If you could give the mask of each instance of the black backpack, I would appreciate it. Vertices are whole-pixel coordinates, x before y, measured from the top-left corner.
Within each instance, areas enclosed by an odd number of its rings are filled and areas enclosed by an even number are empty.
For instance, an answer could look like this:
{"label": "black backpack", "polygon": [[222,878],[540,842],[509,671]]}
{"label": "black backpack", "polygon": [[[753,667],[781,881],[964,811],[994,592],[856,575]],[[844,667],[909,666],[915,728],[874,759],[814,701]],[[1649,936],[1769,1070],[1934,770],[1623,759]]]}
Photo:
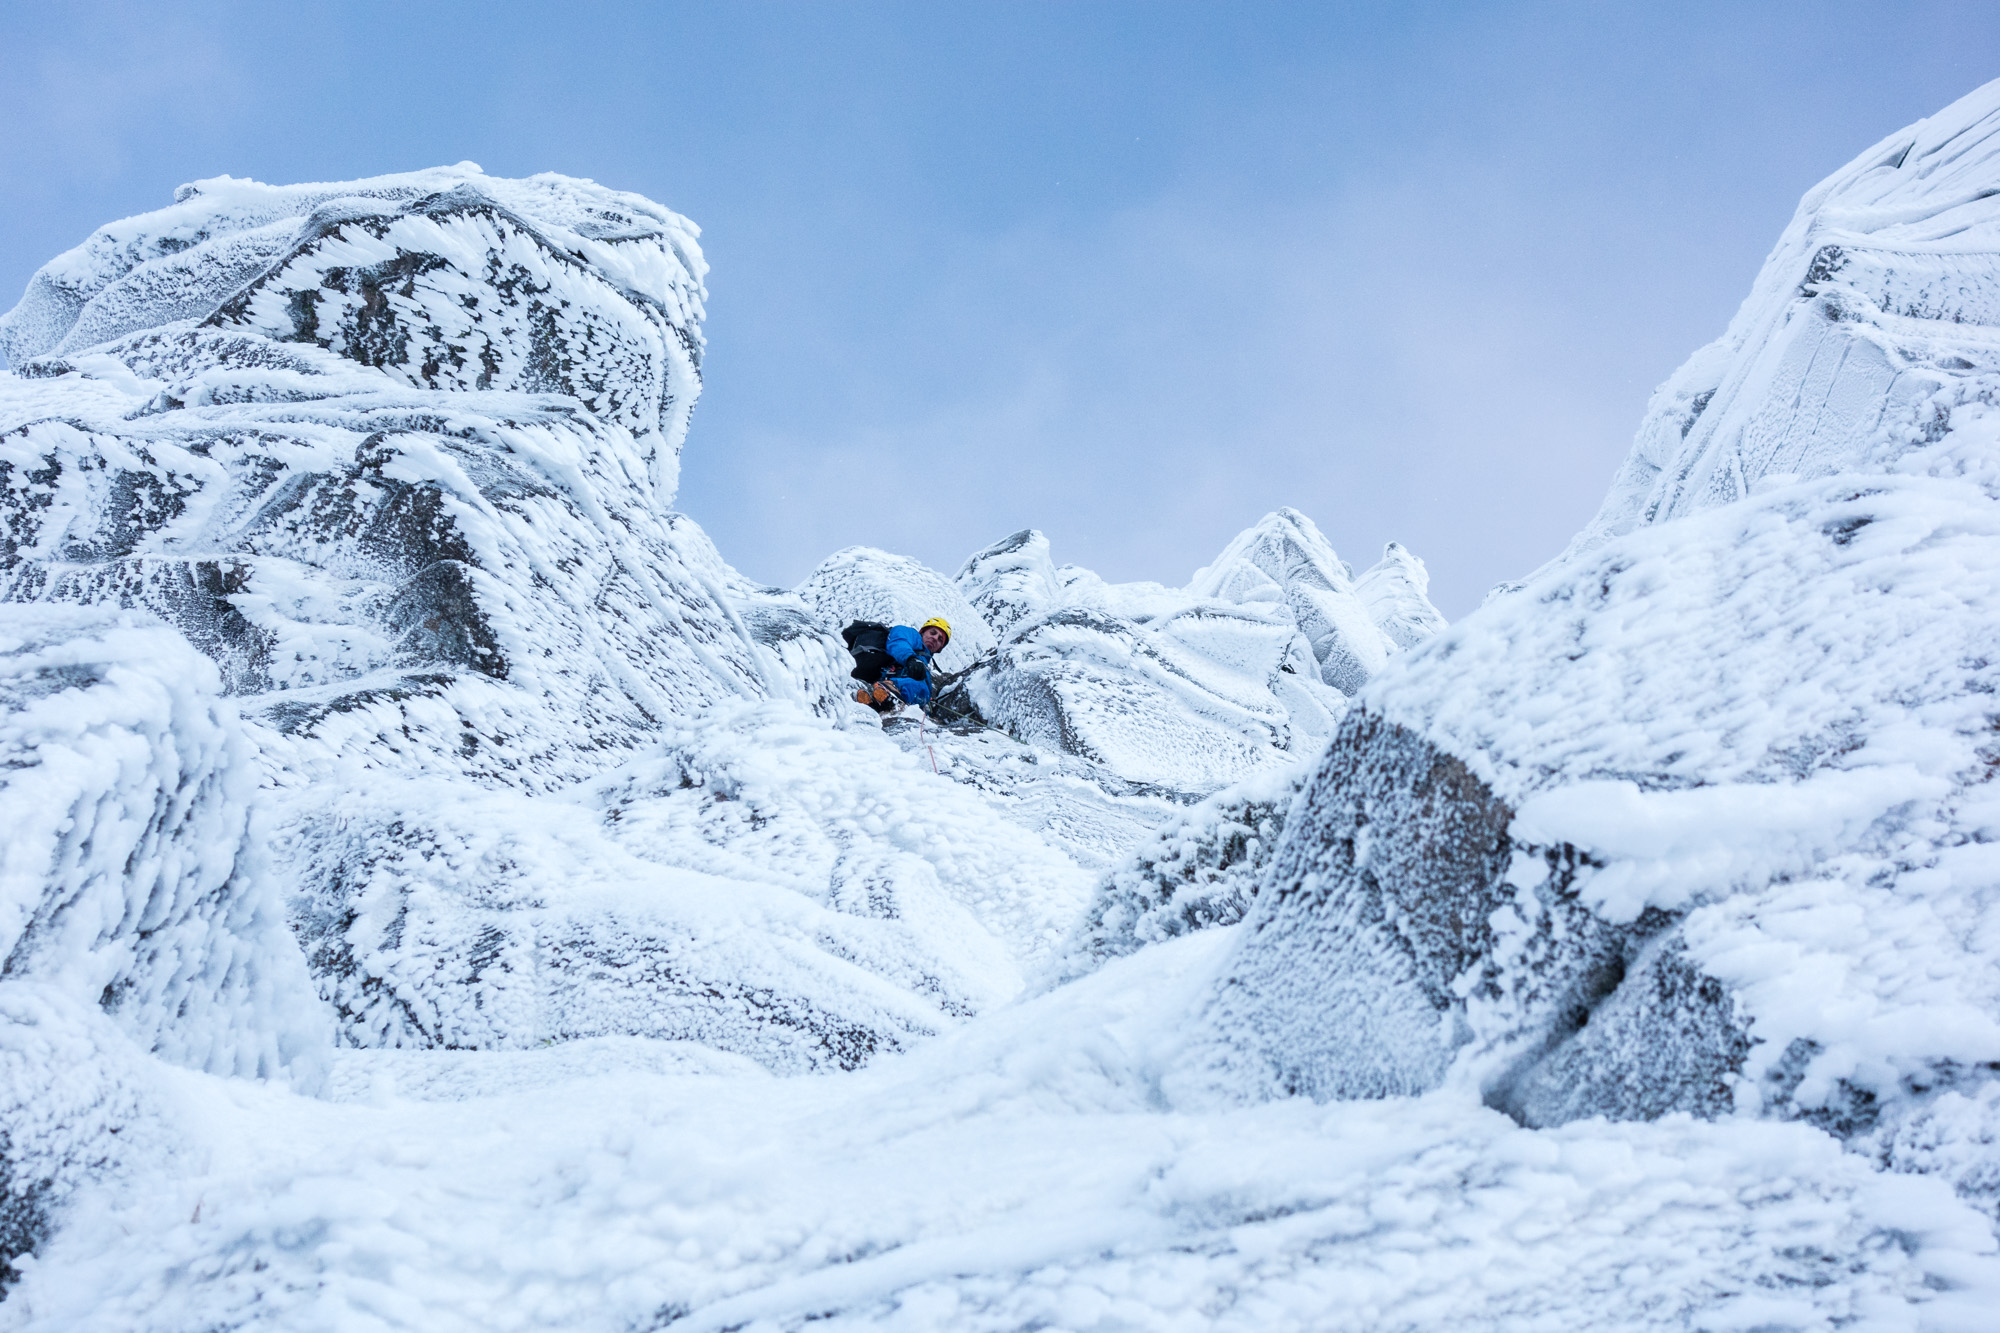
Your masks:
{"label": "black backpack", "polygon": [[882,679],[895,665],[886,648],[889,626],[882,623],[856,620],[846,627],[840,634],[857,663],[849,674],[858,681],[869,683]]}

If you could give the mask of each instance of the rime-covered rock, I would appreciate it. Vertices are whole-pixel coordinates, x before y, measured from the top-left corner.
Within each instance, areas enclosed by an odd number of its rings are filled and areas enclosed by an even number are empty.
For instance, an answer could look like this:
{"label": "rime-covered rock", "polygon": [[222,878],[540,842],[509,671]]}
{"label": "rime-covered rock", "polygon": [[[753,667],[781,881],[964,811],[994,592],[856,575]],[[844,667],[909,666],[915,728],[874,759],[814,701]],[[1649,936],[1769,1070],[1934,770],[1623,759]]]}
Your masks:
{"label": "rime-covered rock", "polygon": [[2000,1064],[2000,903],[1994,725],[2000,594],[2000,363],[1992,351],[2000,304],[1990,257],[2000,238],[2000,84],[1884,142],[1809,194],[1724,340],[1699,353],[1657,395],[1605,510],[1560,560],[1383,669],[1363,690],[1301,801],[1175,1085],[1188,1098],[1290,1090],[1331,1098],[1398,1096],[1461,1080],[1526,1124],[1735,1112],[1807,1119],[1897,1167],[1940,1170],[1990,1207],[1986,1081]]}
{"label": "rime-covered rock", "polygon": [[822,626],[835,634],[855,620],[915,626],[932,617],[941,615],[952,627],[949,643],[935,658],[940,672],[957,674],[991,653],[997,645],[994,632],[951,580],[913,559],[866,547],[848,547],[826,558],[796,591],[812,607]]}
{"label": "rime-covered rock", "polygon": [[968,558],[954,579],[958,589],[998,636],[1008,635],[1020,624],[1053,608],[1061,599],[1065,580],[1054,565],[1048,539],[1038,530],[1022,530],[984,548]]}
{"label": "rime-covered rock", "polygon": [[690,715],[716,696],[788,695],[831,709],[837,649],[796,599],[742,580],[691,522],[667,510],[699,378],[702,263],[691,224],[642,199],[559,177],[499,182],[466,166],[334,186],[275,187],[204,181],[169,209],[107,228],[39,273],[6,327],[18,375],[0,384],[0,597],[143,606],[166,618],[219,663],[229,690],[295,745],[287,767],[332,755],[388,770],[461,773],[483,782],[547,789],[585,776],[635,747],[665,719]]}
{"label": "rime-covered rock", "polygon": [[[1427,576],[1421,564],[1396,545],[1369,577],[1372,600],[1364,600],[1348,571],[1310,520],[1293,510],[1280,510],[1242,534],[1184,590],[1151,583],[1112,584],[1077,566],[1054,566],[1046,538],[1036,531],[1019,532],[971,556],[956,578],[960,589],[1000,633],[1000,653],[973,671],[966,685],[982,716],[1032,744],[1085,758],[1122,778],[1202,797],[1265,766],[1316,751],[1330,735],[1352,692],[1406,640],[1412,644],[1445,623],[1424,597]],[[1398,627],[1394,635],[1370,619],[1377,613]]]}
{"label": "rime-covered rock", "polygon": [[[844,867],[865,909],[833,894],[828,867],[751,896],[688,869],[704,842],[624,850],[592,785],[659,750],[679,728],[732,706],[771,700],[825,726],[845,712],[846,651],[796,593],[756,586],[727,565],[697,526],[668,507],[699,378],[702,262],[693,225],[648,201],[557,176],[499,181],[468,165],[346,184],[279,187],[222,179],[187,188],[169,209],[109,226],[41,271],[3,329],[14,373],[0,378],[0,600],[140,607],[166,620],[214,663],[254,737],[231,781],[265,775],[277,874],[296,889],[289,913],[345,1042],[494,1048],[609,1034],[697,1041],[787,1070],[851,1066],[1018,990],[1018,961],[930,882],[929,864],[857,835]],[[1017,863],[1040,865],[1080,900],[1084,873],[1023,831]]]}
{"label": "rime-covered rock", "polygon": [[217,697],[216,669],[171,631],[127,614],[79,608],[0,606],[0,818],[8,833],[0,864],[0,976],[52,986],[76,1003],[98,1006],[142,1048],[195,1068],[269,1077],[314,1054],[327,1033],[291,940],[249,812],[256,785],[254,757],[232,709]]}
{"label": "rime-covered rock", "polygon": [[1428,599],[1429,574],[1423,562],[1398,543],[1387,543],[1382,558],[1356,579],[1355,590],[1376,627],[1400,649],[1411,648],[1445,629],[1448,623]]}
{"label": "rime-covered rock", "polygon": [[1078,973],[1143,947],[1198,930],[1236,923],[1248,912],[1308,770],[1304,763],[1266,770],[1209,797],[1157,827],[1100,881],[1072,948],[1071,971]]}
{"label": "rime-covered rock", "polygon": [[217,696],[217,670],[170,630],[130,614],[83,608],[0,606],[0,874],[0,1293],[17,1277],[14,1260],[42,1244],[77,1191],[114,1183],[132,1160],[168,1152],[179,1134],[147,1055],[219,1074],[294,1078],[304,1087],[317,1086],[331,1032],[291,936],[251,816],[255,759],[232,709]]}
{"label": "rime-covered rock", "polygon": [[1214,563],[1197,572],[1189,588],[1194,594],[1240,605],[1267,607],[1285,612],[1310,644],[1321,681],[1349,697],[1385,663],[1397,644],[1376,627],[1369,608],[1357,593],[1352,572],[1310,520],[1295,510],[1281,508],[1235,538]]}
{"label": "rime-covered rock", "polygon": [[80,1196],[115,1197],[136,1173],[173,1162],[186,1132],[154,1063],[96,1006],[45,982],[0,977],[0,1302],[21,1276],[22,1258],[42,1248]]}
{"label": "rime-covered rock", "polygon": [[854,1067],[1009,999],[1022,988],[1022,968],[1048,953],[1088,893],[1089,876],[1026,829],[1000,818],[980,794],[931,775],[869,733],[844,734],[783,705],[743,706],[665,736],[660,751],[568,796],[531,796],[424,780],[384,784],[331,806],[309,800],[289,823],[288,861],[300,867],[294,926],[354,1046],[518,1050],[577,1039],[625,1035],[699,1043],[787,1073]]}

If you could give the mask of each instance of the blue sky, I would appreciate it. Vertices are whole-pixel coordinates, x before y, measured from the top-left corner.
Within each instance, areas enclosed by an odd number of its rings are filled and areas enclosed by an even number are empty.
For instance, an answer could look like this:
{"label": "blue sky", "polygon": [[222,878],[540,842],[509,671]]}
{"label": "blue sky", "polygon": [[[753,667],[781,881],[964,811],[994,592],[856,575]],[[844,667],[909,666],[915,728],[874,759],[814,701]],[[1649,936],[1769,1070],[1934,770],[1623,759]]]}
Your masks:
{"label": "blue sky", "polygon": [[686,449],[680,502],[751,577],[792,585],[841,545],[883,545],[950,571],[974,548],[1025,525],[1046,530],[1058,556],[1116,578],[1183,582],[1239,529],[1280,503],[1304,509],[1358,568],[1396,538],[1425,558],[1448,616],[1552,555],[1596,508],[1655,383],[1723,327],[1803,190],[1875,140],[2000,74],[2000,8],[1990,4],[837,4],[342,4],[0,5],[0,303],[41,263],[110,219],[164,205],[179,182],[224,173],[275,181],[341,179],[471,158],[498,175],[557,170],[647,194],[697,220],[712,267],[707,384]]}

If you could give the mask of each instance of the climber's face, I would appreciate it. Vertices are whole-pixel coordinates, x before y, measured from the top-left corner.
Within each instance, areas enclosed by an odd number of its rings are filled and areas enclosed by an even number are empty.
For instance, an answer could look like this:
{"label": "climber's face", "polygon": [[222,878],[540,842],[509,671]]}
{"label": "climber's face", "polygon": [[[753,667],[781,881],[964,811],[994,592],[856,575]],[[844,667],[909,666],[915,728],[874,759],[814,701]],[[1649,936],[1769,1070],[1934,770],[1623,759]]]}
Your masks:
{"label": "climber's face", "polygon": [[935,627],[924,627],[919,634],[926,651],[934,655],[942,650],[947,642],[947,637],[943,632]]}

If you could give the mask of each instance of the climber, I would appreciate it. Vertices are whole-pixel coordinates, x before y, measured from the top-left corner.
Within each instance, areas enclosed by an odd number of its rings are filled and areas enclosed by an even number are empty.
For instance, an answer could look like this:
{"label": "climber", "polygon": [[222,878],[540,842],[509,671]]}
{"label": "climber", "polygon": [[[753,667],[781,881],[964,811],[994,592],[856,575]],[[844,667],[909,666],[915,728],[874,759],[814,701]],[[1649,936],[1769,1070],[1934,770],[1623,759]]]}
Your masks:
{"label": "climber", "polygon": [[850,674],[862,684],[853,697],[883,713],[893,712],[906,703],[921,707],[931,699],[931,659],[949,643],[950,625],[943,617],[932,617],[915,629],[902,625],[890,627],[877,622],[855,621],[841,633],[857,663]]}

